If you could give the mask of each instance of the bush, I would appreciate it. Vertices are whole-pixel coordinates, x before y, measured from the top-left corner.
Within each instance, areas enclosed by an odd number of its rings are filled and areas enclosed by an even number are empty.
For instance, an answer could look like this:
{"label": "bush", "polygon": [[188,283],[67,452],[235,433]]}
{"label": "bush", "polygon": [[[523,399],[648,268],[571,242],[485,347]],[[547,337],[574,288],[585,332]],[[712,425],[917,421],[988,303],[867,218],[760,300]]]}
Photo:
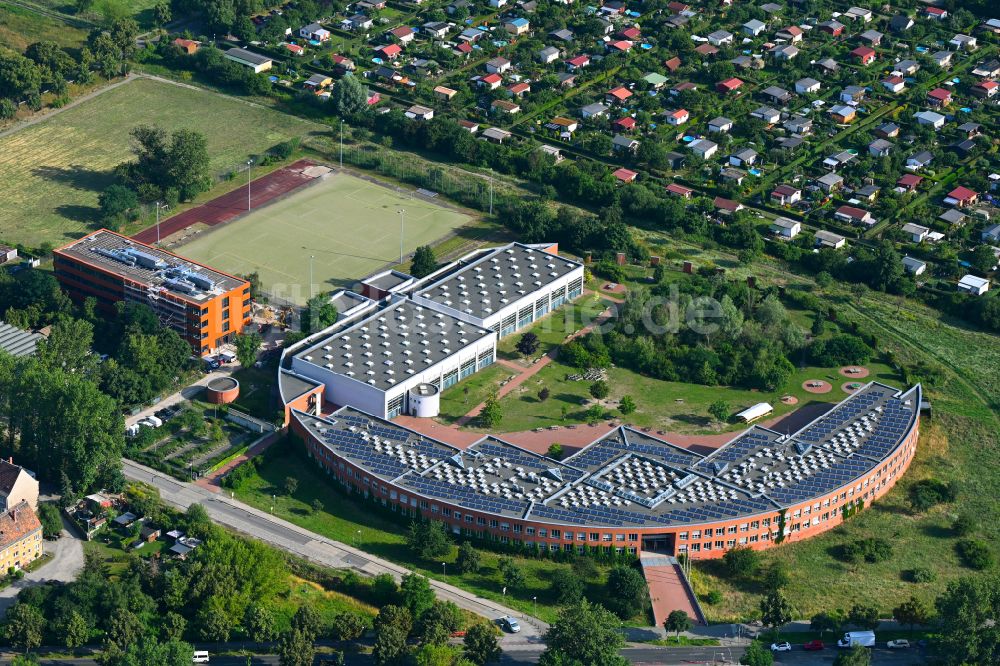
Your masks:
{"label": "bush", "polygon": [[840,549],[840,559],[852,563],[858,563],[862,562],[875,563],[885,561],[892,557],[892,544],[885,539],[877,538],[868,538],[845,544]]}
{"label": "bush", "polygon": [[703,601],[710,605],[716,605],[722,601],[723,597],[721,593],[717,590],[711,590],[703,597]]}
{"label": "bush", "polygon": [[913,583],[926,583],[933,582],[937,577],[934,571],[926,567],[917,567],[907,572],[906,578]]}
{"label": "bush", "polygon": [[925,511],[938,504],[955,501],[957,494],[957,488],[954,483],[947,484],[937,479],[929,478],[917,481],[909,488],[909,496],[912,507],[917,511]]}
{"label": "bush", "polygon": [[978,570],[984,570],[992,567],[994,561],[994,557],[987,544],[981,541],[972,539],[962,539],[955,544],[956,551],[965,566]]}
{"label": "bush", "polygon": [[977,521],[970,514],[962,514],[957,517],[952,526],[954,532],[957,536],[964,537],[971,535],[978,527]]}
{"label": "bush", "polygon": [[760,566],[760,554],[748,547],[738,547],[728,550],[723,557],[723,563],[727,572],[731,577],[738,578],[744,578],[749,577],[756,573]]}

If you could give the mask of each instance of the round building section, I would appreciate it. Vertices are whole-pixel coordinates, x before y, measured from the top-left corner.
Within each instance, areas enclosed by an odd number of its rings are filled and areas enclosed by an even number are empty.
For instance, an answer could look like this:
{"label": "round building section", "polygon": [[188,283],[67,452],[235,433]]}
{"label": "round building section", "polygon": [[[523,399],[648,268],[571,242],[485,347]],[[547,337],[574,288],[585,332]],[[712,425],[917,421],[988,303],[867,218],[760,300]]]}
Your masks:
{"label": "round building section", "polygon": [[206,387],[206,401],[212,404],[226,404],[234,402],[238,398],[240,386],[238,381],[231,377],[219,377],[210,381]]}

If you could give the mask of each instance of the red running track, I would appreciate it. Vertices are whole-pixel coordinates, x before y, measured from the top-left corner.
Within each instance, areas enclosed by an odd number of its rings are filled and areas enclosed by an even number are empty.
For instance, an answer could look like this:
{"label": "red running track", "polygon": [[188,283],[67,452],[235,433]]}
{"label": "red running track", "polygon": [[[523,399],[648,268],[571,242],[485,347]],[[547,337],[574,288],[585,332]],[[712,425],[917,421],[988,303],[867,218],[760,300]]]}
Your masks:
{"label": "red running track", "polygon": [[[132,237],[136,240],[148,244],[155,243],[158,237],[162,239],[198,223],[214,226],[230,221],[248,212],[247,201],[247,190],[245,185],[224,195],[161,221],[158,233],[155,225],[143,230]],[[317,164],[309,160],[301,160],[252,181],[250,188],[251,198],[251,210],[259,207],[312,181],[315,177],[306,175],[303,171]]]}

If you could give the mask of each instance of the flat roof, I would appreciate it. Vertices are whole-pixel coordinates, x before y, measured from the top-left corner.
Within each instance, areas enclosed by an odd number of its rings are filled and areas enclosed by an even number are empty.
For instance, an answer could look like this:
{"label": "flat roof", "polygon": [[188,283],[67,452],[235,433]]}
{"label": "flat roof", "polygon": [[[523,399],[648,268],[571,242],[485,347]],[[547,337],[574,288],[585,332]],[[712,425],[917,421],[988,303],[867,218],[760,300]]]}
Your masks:
{"label": "flat roof", "polygon": [[226,56],[257,65],[258,65],[273,61],[268,57],[240,48],[231,48],[225,52]]}
{"label": "flat roof", "polygon": [[102,229],[58,249],[55,253],[95,266],[106,272],[118,275],[125,279],[163,289],[188,301],[197,302],[205,301],[216,295],[247,285],[246,281],[153,246],[147,245],[106,229]]}
{"label": "flat roof", "polygon": [[519,243],[511,244],[475,253],[428,277],[425,282],[414,286],[413,294],[454,310],[483,319],[530,293],[544,289],[547,285],[581,267],[580,263]]}
{"label": "flat roof", "polygon": [[917,419],[921,397],[919,384],[904,392],[875,382],[863,386],[830,410],[791,435],[756,426],[749,428],[707,457],[677,446],[657,436],[621,426],[561,463],[487,435],[463,451],[349,407],[324,418],[295,414],[323,445],[379,478],[392,481],[398,491],[408,490],[424,498],[503,517],[569,525],[653,527],[719,521],[779,510],[845,486],[867,473],[896,450]]}
{"label": "flat roof", "polygon": [[462,349],[496,333],[490,330],[467,323],[404,298],[398,298],[376,310],[339,322],[330,328],[328,333],[309,346],[293,355],[296,359],[376,387],[385,391],[414,375],[443,361]]}
{"label": "flat roof", "polygon": [[36,351],[37,343],[45,337],[40,333],[23,330],[0,320],[0,349],[10,355],[16,357],[20,357],[32,355]]}

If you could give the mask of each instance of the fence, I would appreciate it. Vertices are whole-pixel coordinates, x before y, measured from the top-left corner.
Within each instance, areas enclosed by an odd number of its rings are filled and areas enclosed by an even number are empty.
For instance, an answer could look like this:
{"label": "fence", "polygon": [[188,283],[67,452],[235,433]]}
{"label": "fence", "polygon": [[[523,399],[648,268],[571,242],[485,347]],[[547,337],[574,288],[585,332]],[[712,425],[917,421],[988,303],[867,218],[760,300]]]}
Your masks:
{"label": "fence", "polygon": [[257,433],[269,433],[277,430],[275,425],[249,415],[234,409],[230,408],[226,415],[226,419]]}

